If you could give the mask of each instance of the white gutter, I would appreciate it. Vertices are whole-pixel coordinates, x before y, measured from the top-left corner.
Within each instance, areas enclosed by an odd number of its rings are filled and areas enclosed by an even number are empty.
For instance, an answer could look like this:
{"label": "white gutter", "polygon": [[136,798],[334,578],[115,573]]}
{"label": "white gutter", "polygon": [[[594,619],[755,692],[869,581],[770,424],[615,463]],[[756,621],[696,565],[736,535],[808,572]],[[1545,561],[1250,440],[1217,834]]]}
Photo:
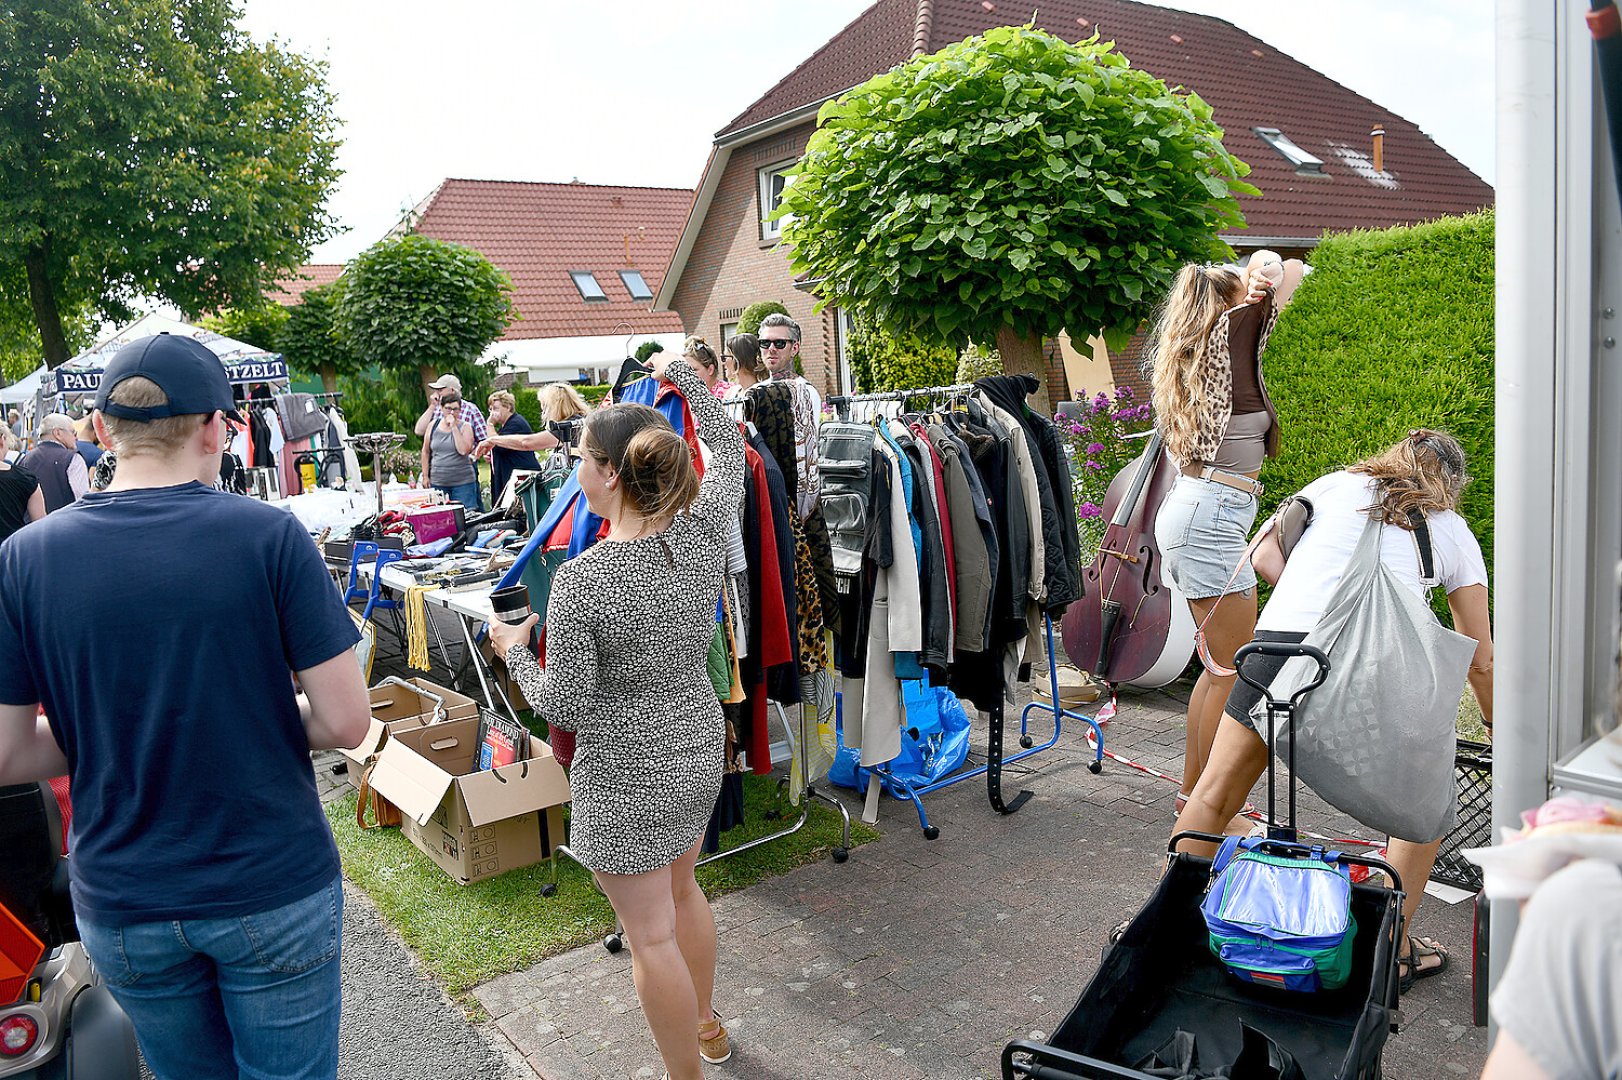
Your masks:
{"label": "white gutter", "polygon": [[710,158],[703,173],[681,235],[652,304],[652,311],[670,311],[673,297],[731,155],[733,149],[800,124],[814,117],[825,102],[846,92],[842,92],[808,104],[717,138]]}

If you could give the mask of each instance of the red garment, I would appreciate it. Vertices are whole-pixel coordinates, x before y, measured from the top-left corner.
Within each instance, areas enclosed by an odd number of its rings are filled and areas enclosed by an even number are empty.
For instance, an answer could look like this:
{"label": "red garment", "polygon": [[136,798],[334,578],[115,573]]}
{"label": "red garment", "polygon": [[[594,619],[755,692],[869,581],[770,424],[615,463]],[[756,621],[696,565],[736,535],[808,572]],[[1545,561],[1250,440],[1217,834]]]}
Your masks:
{"label": "red garment", "polygon": [[755,490],[760,517],[758,550],[747,553],[760,569],[760,604],[751,614],[759,629],[761,677],[755,685],[746,688],[752,720],[750,742],[747,749],[752,771],[761,775],[771,771],[770,742],[767,715],[766,670],[796,661],[796,643],[790,631],[789,615],[780,577],[770,493],[764,463],[757,451],[745,444],[745,458]]}
{"label": "red garment", "polygon": [[947,495],[942,464],[938,452],[928,438],[925,430],[921,424],[912,424],[911,429],[915,435],[917,444],[924,449],[931,463],[933,482],[946,562],[951,624],[955,629],[958,621],[957,579],[952,528],[947,510]]}

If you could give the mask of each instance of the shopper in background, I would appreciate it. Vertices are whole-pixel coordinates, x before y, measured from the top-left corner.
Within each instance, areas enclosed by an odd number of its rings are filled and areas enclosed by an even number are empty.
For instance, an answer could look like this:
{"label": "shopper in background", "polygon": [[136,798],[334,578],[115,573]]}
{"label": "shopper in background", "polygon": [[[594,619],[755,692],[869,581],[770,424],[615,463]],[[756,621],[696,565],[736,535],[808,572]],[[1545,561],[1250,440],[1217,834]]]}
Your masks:
{"label": "shopper in background", "polygon": [[497,433],[480,443],[475,450],[475,458],[488,453],[491,461],[491,496],[493,504],[498,503],[505,492],[508,481],[515,469],[538,470],[540,466],[533,450],[512,448],[496,440],[506,437],[521,437],[533,435],[533,430],[526,419],[516,411],[516,401],[512,394],[502,389],[491,393],[487,398],[488,416],[488,427]]}
{"label": "shopper in background", "polygon": [[691,336],[686,339],[682,354],[692,365],[713,396],[720,399],[730,398],[736,390],[736,385],[725,379],[720,359],[712,348],[701,337]]}
{"label": "shopper in background", "polygon": [[693,874],[700,847],[720,790],[726,725],[706,664],[726,567],[725,540],[742,503],[745,462],[742,435],[685,360],[651,359],[654,378],[668,377],[685,396],[710,455],[700,482],[687,444],[661,413],[643,404],[617,404],[593,413],[585,427],[578,478],[589,508],[609,523],[608,535],[557,570],[546,611],[546,666],[543,671],[528,646],[538,615],[514,626],[491,623],[490,636],[537,713],[578,737],[572,772],[571,845],[582,863],[593,870],[626,929],[639,999],[671,1080],[701,1080],[701,1058],[716,1064],[730,1056],[729,1035],[713,1011],[716,941],[713,913]]}
{"label": "shopper in background", "polygon": [[547,431],[526,433],[504,433],[487,436],[475,450],[476,455],[483,456],[498,449],[526,451],[554,450],[567,442],[572,444],[577,440],[571,435],[590,412],[590,407],[583,397],[567,383],[553,383],[542,387],[537,393]]}
{"label": "shopper in background", "polygon": [[429,485],[472,512],[483,510],[474,450],[489,434],[484,416],[473,404],[463,399],[461,381],[456,375],[447,373],[429,385],[429,406],[417,420],[414,430],[424,441],[423,456],[424,474]]}
{"label": "shopper in background", "polygon": [[88,488],[88,467],[78,451],[74,423],[66,414],[51,413],[41,421],[39,443],[21,459],[20,464],[37,478],[43,490],[47,513],[53,513],[71,504],[84,495]]}
{"label": "shopper in background", "polygon": [[[29,471],[11,463],[9,457],[0,461],[0,544],[28,522],[41,520],[46,514],[43,494],[37,478]],[[17,438],[8,431],[5,436],[13,443]]]}
{"label": "shopper in background", "polygon": [[[368,695],[352,650],[359,637],[309,536],[292,514],[213,488],[228,435],[221,416],[237,417],[219,357],[191,338],[159,334],[127,344],[108,362],[96,399],[98,434],[122,459],[112,486],[25,528],[0,544],[0,785],[69,775],[73,794],[73,905],[84,947],[132,1023],[147,1064],[159,1080],[244,1076],[329,1080],[337,1075],[343,889],[338,856],[311,771],[310,750],[356,746],[370,723]],[[117,558],[86,559],[115,537]]]}
{"label": "shopper in background", "polygon": [[12,433],[20,440],[23,436],[23,427],[21,415],[18,409],[13,408],[8,411],[7,422]]}
{"label": "shopper in background", "polygon": [[734,388],[729,396],[737,397],[754,385],[769,380],[771,375],[761,358],[758,336],[744,332],[728,339],[725,345],[726,352],[723,358],[724,369],[734,383]]}
{"label": "shopper in background", "polygon": [[762,319],[758,340],[761,354],[773,380],[787,383],[794,392],[794,415],[796,444],[797,508],[803,521],[809,515],[820,497],[820,481],[817,466],[817,446],[822,404],[821,395],[811,383],[796,372],[794,364],[801,348],[801,330],[799,324],[787,315],[773,313]]}
{"label": "shopper in background", "polygon": [[97,442],[93,426],[93,418],[87,414],[75,423],[76,449],[85,462],[88,469],[93,470],[104,452]]}

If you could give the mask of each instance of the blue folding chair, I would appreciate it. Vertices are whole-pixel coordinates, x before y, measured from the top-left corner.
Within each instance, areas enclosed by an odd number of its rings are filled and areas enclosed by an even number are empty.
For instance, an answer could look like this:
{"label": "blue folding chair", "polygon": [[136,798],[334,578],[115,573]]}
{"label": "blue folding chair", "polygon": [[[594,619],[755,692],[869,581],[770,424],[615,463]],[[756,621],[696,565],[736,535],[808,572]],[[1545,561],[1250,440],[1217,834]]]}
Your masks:
{"label": "blue folding chair", "polygon": [[380,549],[377,543],[370,541],[357,541],[353,544],[346,586],[343,599],[345,606],[356,600],[362,600],[368,598],[369,590],[360,581],[358,570],[363,563],[375,560]]}
{"label": "blue folding chair", "polygon": [[401,550],[384,549],[378,551],[366,607],[363,612],[363,619],[371,620],[374,610],[395,610],[402,609],[404,605],[403,600],[390,598],[383,594],[381,578],[383,569],[389,564],[400,561],[405,557]]}

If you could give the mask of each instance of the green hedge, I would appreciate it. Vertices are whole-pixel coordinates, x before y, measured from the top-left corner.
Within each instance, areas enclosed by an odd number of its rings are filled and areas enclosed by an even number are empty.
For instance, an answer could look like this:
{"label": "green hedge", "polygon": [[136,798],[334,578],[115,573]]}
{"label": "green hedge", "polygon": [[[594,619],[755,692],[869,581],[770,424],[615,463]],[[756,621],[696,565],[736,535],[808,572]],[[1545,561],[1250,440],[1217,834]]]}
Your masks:
{"label": "green hedge", "polygon": [[1481,542],[1489,571],[1492,567],[1494,352],[1494,216],[1488,211],[1415,226],[1326,236],[1311,258],[1313,269],[1280,319],[1267,349],[1265,375],[1283,427],[1280,457],[1264,466],[1263,518],[1283,498],[1320,475],[1340,469],[1403,438],[1414,427],[1446,429],[1464,445],[1472,480],[1460,509]]}
{"label": "green hedge", "polygon": [[875,325],[864,315],[853,317],[854,329],[848,341],[847,357],[857,391],[861,393],[947,385],[953,382],[958,364],[958,350],[949,346],[933,346],[893,335]]}

